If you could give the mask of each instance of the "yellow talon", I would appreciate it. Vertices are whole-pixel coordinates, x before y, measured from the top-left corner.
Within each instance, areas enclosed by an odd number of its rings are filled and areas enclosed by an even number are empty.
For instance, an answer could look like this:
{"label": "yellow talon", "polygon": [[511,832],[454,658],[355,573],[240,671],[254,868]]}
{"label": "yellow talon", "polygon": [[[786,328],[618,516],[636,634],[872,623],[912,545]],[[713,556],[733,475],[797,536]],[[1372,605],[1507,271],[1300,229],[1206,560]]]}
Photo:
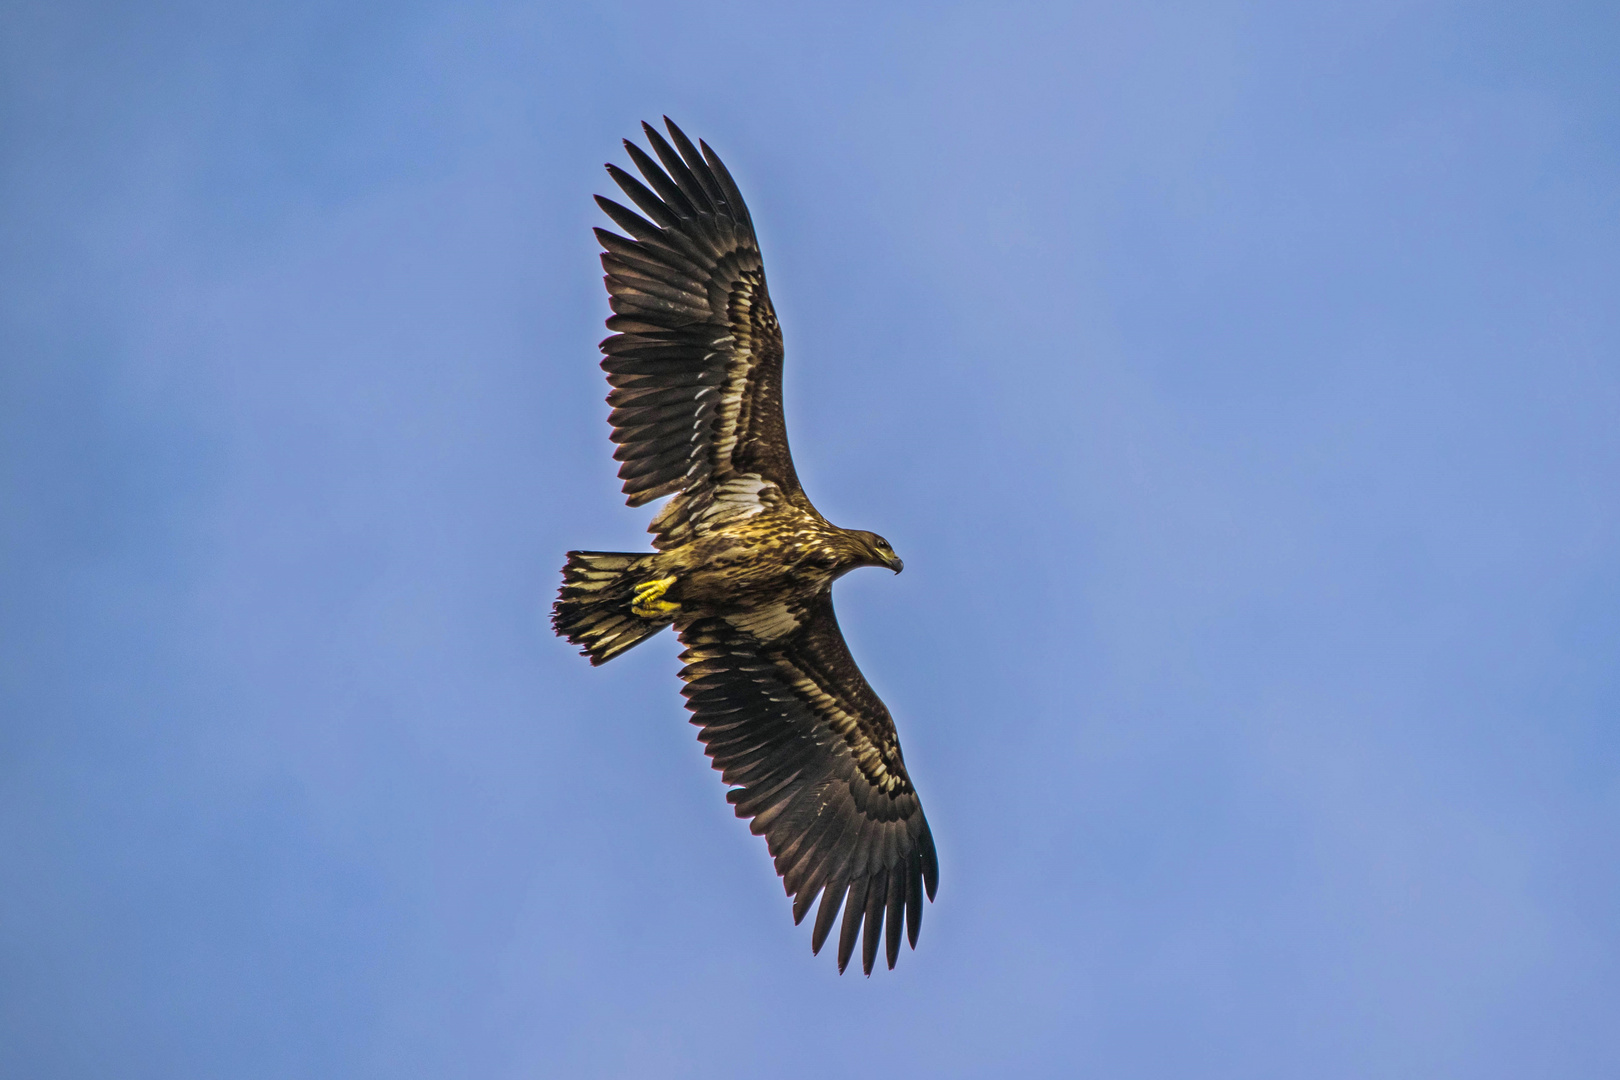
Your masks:
{"label": "yellow talon", "polygon": [[680,609],[679,603],[661,600],[664,593],[676,582],[677,578],[672,576],[644,583],[636,587],[632,599],[632,612],[640,618],[656,618],[672,614]]}

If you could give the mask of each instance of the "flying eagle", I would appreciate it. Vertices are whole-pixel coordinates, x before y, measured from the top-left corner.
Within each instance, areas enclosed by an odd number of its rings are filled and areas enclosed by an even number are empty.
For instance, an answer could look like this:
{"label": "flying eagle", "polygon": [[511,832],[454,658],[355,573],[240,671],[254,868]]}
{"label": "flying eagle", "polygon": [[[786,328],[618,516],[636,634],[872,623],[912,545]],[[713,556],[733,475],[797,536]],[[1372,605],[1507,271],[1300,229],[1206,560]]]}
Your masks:
{"label": "flying eagle", "polygon": [[599,665],[672,624],[683,645],[683,695],[706,752],[730,789],[726,798],[766,841],[799,923],[820,896],[811,945],[819,953],[842,906],[837,965],[842,973],[864,928],[862,967],[869,976],[887,919],[886,958],[891,970],[898,956],[902,923],[915,949],[925,896],[934,898],[938,871],[934,842],[902,757],[892,716],[859,671],[840,632],[831,598],[832,582],[855,567],[904,568],[887,541],[871,532],[838,528],[820,516],[802,489],[789,454],[781,396],[784,347],[750,217],[732,176],[706,143],[696,148],[667,116],[668,142],[649,124],[642,127],[662,167],[629,139],[623,144],[647,184],[609,163],[607,172],[642,213],[600,196],[595,201],[627,236],[596,228],[612,311],[602,348],[618,471],[630,507],[673,495],[650,523],[654,554],[569,551],[552,625]]}

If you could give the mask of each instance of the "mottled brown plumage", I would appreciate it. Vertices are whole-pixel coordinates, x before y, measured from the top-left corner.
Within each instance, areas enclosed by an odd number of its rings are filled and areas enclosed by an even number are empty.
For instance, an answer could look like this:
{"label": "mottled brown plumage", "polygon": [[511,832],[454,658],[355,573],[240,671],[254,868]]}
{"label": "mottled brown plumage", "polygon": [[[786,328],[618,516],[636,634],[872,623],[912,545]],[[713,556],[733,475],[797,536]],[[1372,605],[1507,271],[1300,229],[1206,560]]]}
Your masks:
{"label": "mottled brown plumage", "polygon": [[837,966],[842,972],[861,938],[863,970],[870,974],[882,936],[891,969],[898,955],[902,921],[915,948],[925,893],[932,900],[938,882],[933,840],[905,767],[892,718],[854,663],[837,625],[830,593],[833,580],[861,565],[903,569],[888,543],[873,533],[839,528],[824,520],[802,491],[789,452],[781,402],[782,343],[749,213],[728,171],[707,146],[696,147],[666,118],[669,140],[643,124],[657,162],[630,141],[624,145],[646,184],[610,164],[609,173],[641,213],[599,196],[598,204],[628,236],[597,229],[612,311],[603,350],[619,474],[630,506],[673,496],[651,522],[654,553],[569,552],[553,627],[599,665],[671,624],[682,641],[684,694],[706,752],[731,788],[727,798],[766,842],[800,922],[819,896],[811,947],[818,953],[842,907]]}

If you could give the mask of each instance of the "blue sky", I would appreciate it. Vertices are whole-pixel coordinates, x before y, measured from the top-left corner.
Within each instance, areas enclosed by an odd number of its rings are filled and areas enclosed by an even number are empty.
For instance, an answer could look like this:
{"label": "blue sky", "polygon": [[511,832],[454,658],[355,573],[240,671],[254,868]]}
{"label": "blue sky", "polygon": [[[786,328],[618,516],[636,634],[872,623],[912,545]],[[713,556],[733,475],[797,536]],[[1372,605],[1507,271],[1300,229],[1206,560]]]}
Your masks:
{"label": "blue sky", "polygon": [[[1370,3],[1323,4],[827,5],[7,5],[0,41],[0,1074],[33,1077],[987,1076],[1214,1077],[1613,1077],[1620,1059],[1620,137],[1620,16],[1611,4]],[[835,591],[851,647],[895,715],[940,848],[941,884],[917,950],[868,980],[811,955],[759,841],[732,817],[681,708],[670,636],[593,671],[545,625],[565,548],[642,548],[647,514],[619,502],[595,347],[607,309],[589,228],[619,139],[666,112],[722,153],[752,205],[788,347],[787,417],[805,487],[831,520],[893,540],[908,572],[852,574]]]}

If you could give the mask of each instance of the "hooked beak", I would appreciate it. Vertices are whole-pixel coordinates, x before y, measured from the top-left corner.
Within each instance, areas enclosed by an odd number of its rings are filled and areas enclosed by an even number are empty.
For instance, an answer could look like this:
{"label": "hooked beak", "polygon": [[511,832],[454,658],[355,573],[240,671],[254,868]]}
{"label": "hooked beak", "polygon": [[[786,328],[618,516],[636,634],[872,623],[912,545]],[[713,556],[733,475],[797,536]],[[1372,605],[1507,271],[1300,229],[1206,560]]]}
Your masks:
{"label": "hooked beak", "polygon": [[903,571],[904,565],[903,561],[898,556],[894,556],[885,560],[885,564],[897,574]]}

